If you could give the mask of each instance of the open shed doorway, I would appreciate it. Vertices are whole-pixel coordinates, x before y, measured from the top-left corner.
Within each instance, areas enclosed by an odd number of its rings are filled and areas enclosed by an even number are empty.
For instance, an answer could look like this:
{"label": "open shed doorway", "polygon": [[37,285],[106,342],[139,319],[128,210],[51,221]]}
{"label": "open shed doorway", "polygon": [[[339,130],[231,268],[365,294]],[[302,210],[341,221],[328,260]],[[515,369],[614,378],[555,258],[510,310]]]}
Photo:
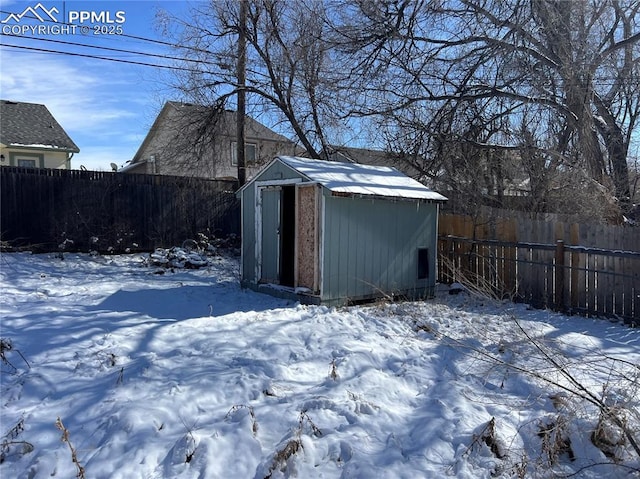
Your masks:
{"label": "open shed doorway", "polygon": [[295,255],[295,234],[296,230],[295,185],[279,185],[271,187],[262,188],[261,192],[262,198],[261,267],[261,276],[260,281],[264,283],[277,284],[289,287],[294,287]]}
{"label": "open shed doorway", "polygon": [[295,185],[282,186],[281,219],[281,239],[280,284],[284,286],[294,287],[295,251],[296,215],[295,201],[296,195]]}

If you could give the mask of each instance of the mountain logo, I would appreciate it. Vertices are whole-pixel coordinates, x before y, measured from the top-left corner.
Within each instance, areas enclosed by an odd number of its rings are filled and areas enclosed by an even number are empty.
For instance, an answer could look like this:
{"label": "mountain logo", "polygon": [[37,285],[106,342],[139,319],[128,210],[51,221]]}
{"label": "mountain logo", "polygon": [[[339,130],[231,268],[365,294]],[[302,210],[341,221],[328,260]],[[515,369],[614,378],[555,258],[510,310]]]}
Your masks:
{"label": "mountain logo", "polygon": [[53,15],[59,13],[59,10],[55,7],[48,9],[43,6],[41,2],[33,7],[29,6],[21,14],[11,13],[3,20],[0,23],[7,23],[11,21],[18,24],[24,17],[32,19],[38,19],[42,23],[49,21],[58,22],[57,18]]}

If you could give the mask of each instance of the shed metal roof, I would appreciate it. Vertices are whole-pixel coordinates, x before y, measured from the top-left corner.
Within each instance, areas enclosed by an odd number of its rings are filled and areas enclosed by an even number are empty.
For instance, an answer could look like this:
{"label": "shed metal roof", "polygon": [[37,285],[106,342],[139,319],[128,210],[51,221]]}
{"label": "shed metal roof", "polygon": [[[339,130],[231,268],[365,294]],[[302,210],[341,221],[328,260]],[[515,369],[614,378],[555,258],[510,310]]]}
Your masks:
{"label": "shed metal roof", "polygon": [[48,110],[45,105],[4,100],[0,100],[0,141],[7,146],[55,149],[77,153],[81,151]]}
{"label": "shed metal roof", "polygon": [[280,161],[302,174],[310,180],[318,183],[333,192],[358,195],[364,195],[437,201],[447,201],[446,197],[434,191],[392,167],[386,167],[319,160],[287,156],[279,156],[275,161]]}

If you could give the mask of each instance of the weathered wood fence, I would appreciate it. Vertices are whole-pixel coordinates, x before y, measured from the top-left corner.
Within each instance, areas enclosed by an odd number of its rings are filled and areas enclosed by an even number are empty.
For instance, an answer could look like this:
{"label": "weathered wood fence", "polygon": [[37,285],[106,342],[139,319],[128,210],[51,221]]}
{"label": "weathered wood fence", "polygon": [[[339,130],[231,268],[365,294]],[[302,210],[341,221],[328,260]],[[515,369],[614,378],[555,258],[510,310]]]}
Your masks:
{"label": "weathered wood fence", "polygon": [[63,245],[66,249],[89,251],[94,250],[103,252],[148,251],[155,248],[179,245],[186,239],[194,239],[198,233],[219,237],[240,233],[239,203],[234,194],[237,185],[235,181],[106,172],[2,167],[0,171],[0,230],[2,240],[14,246],[28,246],[41,251],[55,251]]}
{"label": "weathered wood fence", "polygon": [[474,222],[471,218],[457,215],[441,215],[439,226],[439,281],[447,283],[454,281],[465,281],[480,289],[500,297],[508,297],[528,303],[535,307],[548,308],[569,313],[618,318],[635,325],[640,325],[640,229],[632,228],[536,221],[525,218],[500,218],[485,222]]}

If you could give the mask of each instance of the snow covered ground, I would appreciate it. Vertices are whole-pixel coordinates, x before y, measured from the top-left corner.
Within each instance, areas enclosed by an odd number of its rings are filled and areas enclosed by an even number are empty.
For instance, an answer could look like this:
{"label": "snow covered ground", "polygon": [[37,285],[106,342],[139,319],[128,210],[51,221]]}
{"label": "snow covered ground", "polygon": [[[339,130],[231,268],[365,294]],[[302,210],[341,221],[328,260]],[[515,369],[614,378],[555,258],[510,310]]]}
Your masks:
{"label": "snow covered ground", "polygon": [[[1,388],[2,478],[349,478],[533,477],[623,478],[640,476],[640,458],[618,427],[601,418],[593,402],[603,401],[640,440],[640,331],[606,321],[564,316],[508,303],[495,303],[465,294],[451,295],[442,287],[434,301],[335,308],[304,306],[239,289],[237,258],[215,256],[201,269],[164,269],[149,264],[148,255],[94,256],[80,254],[40,255],[7,252],[0,257],[2,365]],[[571,393],[593,394],[591,403]]]}

